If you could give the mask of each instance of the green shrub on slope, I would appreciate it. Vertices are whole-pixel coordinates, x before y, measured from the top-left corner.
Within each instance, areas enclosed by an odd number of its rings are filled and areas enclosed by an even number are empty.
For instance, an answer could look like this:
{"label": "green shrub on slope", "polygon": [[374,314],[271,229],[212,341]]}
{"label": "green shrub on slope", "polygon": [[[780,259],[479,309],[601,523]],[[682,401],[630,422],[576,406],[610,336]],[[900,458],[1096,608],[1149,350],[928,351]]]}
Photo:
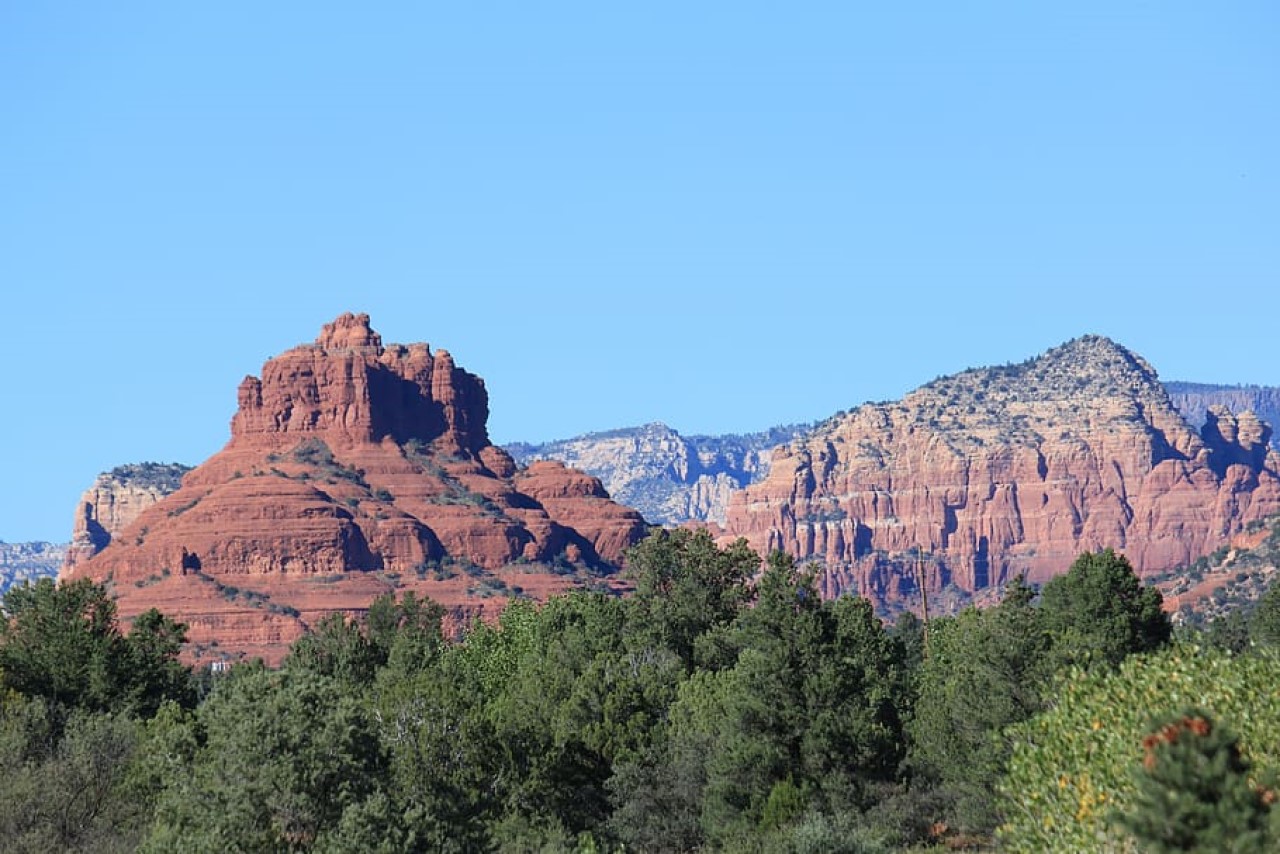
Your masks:
{"label": "green shrub on slope", "polygon": [[1004,849],[1013,852],[1051,852],[1132,851],[1137,849],[1115,819],[1133,809],[1136,797],[1136,770],[1143,758],[1143,740],[1154,717],[1173,714],[1187,707],[1198,707],[1239,736],[1241,750],[1261,778],[1280,770],[1280,705],[1275,699],[1280,680],[1280,657],[1271,654],[1239,657],[1191,646],[1176,646],[1153,654],[1131,657],[1117,671],[1088,673],[1073,669],[1062,679],[1054,708],[1011,730],[1014,746],[1008,773],[1000,788],[1005,821],[998,833]]}

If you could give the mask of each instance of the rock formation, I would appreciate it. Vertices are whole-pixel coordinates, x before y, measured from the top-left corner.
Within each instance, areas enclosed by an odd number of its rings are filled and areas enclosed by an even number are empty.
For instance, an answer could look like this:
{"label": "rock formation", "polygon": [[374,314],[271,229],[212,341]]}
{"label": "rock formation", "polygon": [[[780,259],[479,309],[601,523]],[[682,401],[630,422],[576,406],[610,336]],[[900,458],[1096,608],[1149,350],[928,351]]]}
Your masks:
{"label": "rock formation", "polygon": [[[420,344],[384,346],[365,315],[346,314],[325,326],[314,344],[297,347],[265,363],[261,376],[243,380],[227,446],[183,478],[181,488],[141,513],[94,556],[68,564],[64,577],[84,575],[113,581],[125,616],[153,605],[191,624],[193,641],[275,656],[316,617],[334,610],[357,612],[378,592],[412,588],[456,607],[472,610],[497,593],[536,595],[574,583],[564,567],[595,577],[607,572],[646,529],[641,515],[610,500],[597,479],[549,462],[520,473],[508,453],[490,444],[486,430],[489,400],[482,380],[456,366],[449,353]],[[559,575],[537,569],[555,564]]]}
{"label": "rock formation", "polygon": [[[1273,387],[1253,385],[1221,385],[1185,382],[1165,382],[1165,386],[1175,407],[1183,414],[1190,423],[1197,426],[1205,423],[1211,407],[1222,406],[1233,412],[1253,412],[1260,419],[1274,425],[1280,422],[1280,387]],[[1271,446],[1277,447],[1275,435]]]}
{"label": "rock formation", "polygon": [[929,383],[896,403],[868,404],[829,420],[810,435],[775,451],[769,478],[732,497],[727,526],[730,536],[743,535],[759,550],[779,549],[823,563],[822,585],[826,596],[854,590],[890,608],[918,596],[917,572],[930,592],[953,603],[982,596],[1020,573],[1039,583],[1065,570],[1080,552],[1112,546],[1125,553],[1141,573],[1150,574],[1184,564],[1220,546],[1244,526],[1280,511],[1280,455],[1266,448],[1271,430],[1252,415],[1213,410],[1201,436],[1177,412],[1146,361],[1106,339],[1089,335],[1020,365],[971,370]]}
{"label": "rock formation", "polygon": [[11,586],[26,581],[33,583],[41,578],[56,576],[66,556],[67,548],[66,544],[53,544],[44,542],[5,543],[0,541],[0,594]]}
{"label": "rock formation", "polygon": [[663,423],[653,423],[644,426],[583,435],[574,438],[538,444],[516,443],[505,447],[521,465],[542,459],[554,459],[598,477],[613,498],[639,510],[648,520],[671,527],[691,521],[725,522],[730,493],[762,479],[768,472],[772,449],[801,435],[812,425],[789,425],[747,435],[684,436]]}
{"label": "rock formation", "polygon": [[67,565],[75,566],[105,548],[117,534],[129,525],[143,512],[180,488],[182,478],[191,467],[178,464],[160,464],[148,462],[121,466],[99,475],[95,482],[82,496],[74,516],[72,541],[66,553]]}

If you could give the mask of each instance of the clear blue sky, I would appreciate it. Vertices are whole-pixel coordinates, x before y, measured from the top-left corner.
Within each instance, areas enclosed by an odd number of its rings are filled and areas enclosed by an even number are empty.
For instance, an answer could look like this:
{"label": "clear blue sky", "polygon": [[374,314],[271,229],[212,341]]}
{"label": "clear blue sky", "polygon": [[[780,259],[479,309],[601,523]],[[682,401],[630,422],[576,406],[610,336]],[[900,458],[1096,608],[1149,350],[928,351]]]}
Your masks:
{"label": "clear blue sky", "polygon": [[1280,385],[1276,340],[1280,303],[1280,4],[1110,1],[1065,3],[240,3],[0,3],[0,275],[4,296],[4,406],[0,424],[0,540],[68,539],[75,499],[100,470],[139,460],[199,462],[225,444],[238,381],[345,310],[367,311],[386,341],[429,341],[489,383],[494,440],[542,440],[661,419],[684,432],[735,432],[824,417],[868,399],[892,399],[932,377],[974,365],[1018,361],[1087,331],[1109,335],[1149,358],[1165,378]]}

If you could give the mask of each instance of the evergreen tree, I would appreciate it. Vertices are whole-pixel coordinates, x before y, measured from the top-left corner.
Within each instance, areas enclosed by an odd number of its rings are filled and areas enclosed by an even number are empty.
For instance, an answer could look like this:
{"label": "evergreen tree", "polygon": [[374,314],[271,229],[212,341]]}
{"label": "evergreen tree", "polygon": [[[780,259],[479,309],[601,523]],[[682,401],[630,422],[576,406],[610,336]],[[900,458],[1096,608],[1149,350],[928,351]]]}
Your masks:
{"label": "evergreen tree", "polygon": [[[386,757],[368,709],[337,680],[303,670],[269,671],[259,666],[235,667],[199,710],[194,724],[198,748],[188,756],[190,761],[172,768],[157,804],[156,817],[143,851],[246,851],[279,852],[327,847],[334,834],[348,835],[364,825],[379,806],[369,799],[377,797],[387,778]],[[401,828],[387,828],[388,834],[398,834]]]}
{"label": "evergreen tree", "polygon": [[649,643],[671,649],[691,668],[695,661],[695,641],[712,628],[727,625],[747,604],[752,594],[749,579],[759,570],[760,558],[741,540],[726,549],[719,549],[708,532],[679,529],[674,531],[657,530],[627,553],[627,567],[636,584],[632,613],[634,627]]}
{"label": "evergreen tree", "polygon": [[1067,573],[1051,580],[1044,587],[1040,598],[1045,628],[1053,635],[1055,656],[1060,664],[1091,664],[1100,662],[1115,666],[1131,653],[1152,651],[1169,643],[1173,628],[1162,608],[1162,597],[1158,589],[1142,584],[1126,557],[1108,549],[1102,552],[1080,554]]}
{"label": "evergreen tree", "polygon": [[924,779],[938,782],[951,807],[943,817],[949,825],[979,834],[993,830],[996,824],[995,788],[1006,767],[1012,746],[1003,731],[1010,725],[1024,721],[1044,708],[1046,683],[1052,673],[1051,642],[1040,610],[1032,605],[1032,590],[1019,581],[1010,586],[1001,605],[984,610],[969,608],[956,617],[936,621],[932,628],[930,657],[919,667],[914,718],[911,725],[911,765]]}
{"label": "evergreen tree", "polygon": [[152,609],[138,616],[128,637],[119,632],[115,605],[104,587],[84,578],[58,585],[48,578],[9,589],[3,599],[4,620],[0,620],[0,669],[5,685],[27,695],[42,697],[66,708],[123,711],[150,716],[167,698],[188,705],[194,702],[189,671],[176,661],[187,628]]}
{"label": "evergreen tree", "polygon": [[1249,636],[1252,641],[1263,646],[1280,646],[1280,582],[1275,582],[1267,591],[1258,602],[1249,621]]}
{"label": "evergreen tree", "polygon": [[1206,714],[1192,709],[1165,720],[1143,739],[1144,758],[1137,774],[1137,792],[1132,807],[1117,820],[1134,835],[1144,851],[1160,854],[1171,852],[1199,852],[1203,854],[1260,854],[1268,850],[1267,819],[1274,792],[1256,789],[1249,779],[1250,766],[1240,753],[1238,740],[1227,728],[1214,724]]}
{"label": "evergreen tree", "polygon": [[[1248,649],[1251,643],[1252,626],[1250,616],[1243,610],[1235,610],[1229,613],[1212,619],[1198,634],[1203,643],[1215,648],[1225,650],[1233,654],[1239,654]],[[1196,630],[1190,628],[1189,632],[1195,637]]]}

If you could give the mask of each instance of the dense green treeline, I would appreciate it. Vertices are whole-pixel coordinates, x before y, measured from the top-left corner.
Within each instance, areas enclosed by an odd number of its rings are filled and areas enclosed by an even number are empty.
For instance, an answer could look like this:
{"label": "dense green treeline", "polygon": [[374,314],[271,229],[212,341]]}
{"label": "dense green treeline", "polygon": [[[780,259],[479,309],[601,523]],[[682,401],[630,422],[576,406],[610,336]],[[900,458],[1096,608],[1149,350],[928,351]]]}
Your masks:
{"label": "dense green treeline", "polygon": [[[184,628],[151,611],[122,634],[105,591],[87,582],[16,588],[5,596],[0,659],[0,846],[10,851],[660,851],[875,852],[971,844],[1011,850],[1269,850],[1273,775],[1280,767],[1280,659],[1275,656],[1280,593],[1269,596],[1254,614],[1198,637],[1174,638],[1157,592],[1140,584],[1125,559],[1109,551],[1084,556],[1040,592],[1015,582],[1000,605],[922,624],[910,615],[884,628],[864,599],[820,600],[812,577],[781,554],[763,563],[742,544],[720,550],[706,533],[656,532],[629,555],[637,592],[624,599],[583,591],[538,605],[513,600],[497,626],[476,625],[460,643],[442,638],[440,606],[411,596],[378,599],[360,625],[332,616],[296,645],[280,670],[242,664],[219,676],[190,672],[176,662]],[[1150,817],[1177,814],[1176,834],[1159,841],[1171,822]]]}

